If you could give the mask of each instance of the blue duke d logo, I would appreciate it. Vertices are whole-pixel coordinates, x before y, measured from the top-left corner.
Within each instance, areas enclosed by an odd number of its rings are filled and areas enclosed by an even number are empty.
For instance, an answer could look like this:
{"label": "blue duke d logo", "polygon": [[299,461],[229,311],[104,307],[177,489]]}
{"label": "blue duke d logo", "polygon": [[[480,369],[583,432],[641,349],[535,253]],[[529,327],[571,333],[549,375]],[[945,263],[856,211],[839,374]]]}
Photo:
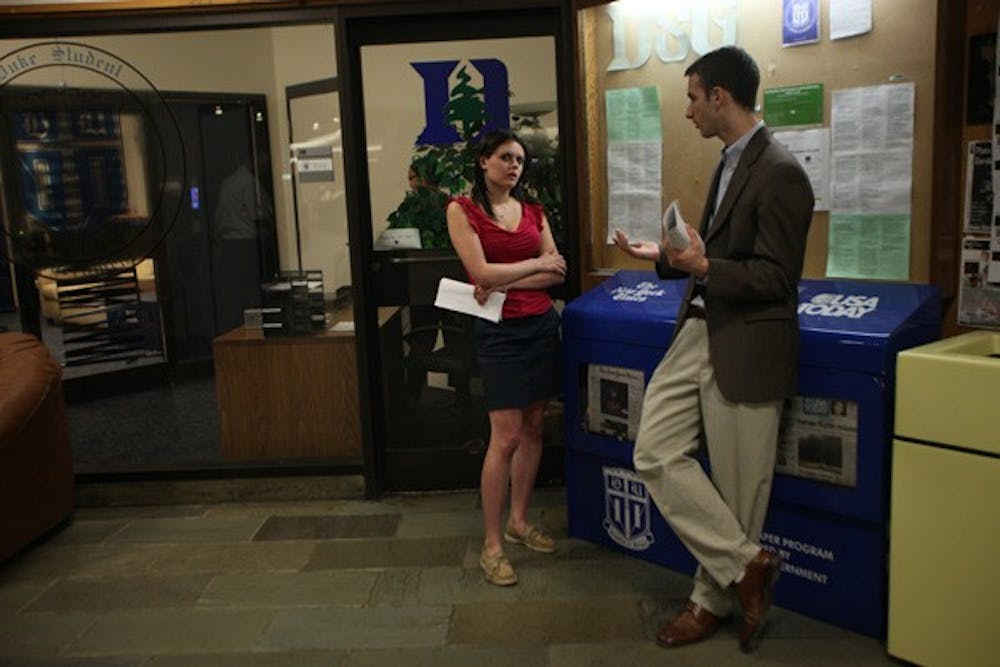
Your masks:
{"label": "blue duke d logo", "polygon": [[[452,93],[449,89],[449,79],[460,64],[459,60],[412,62],[411,65],[423,79],[426,125],[415,142],[419,145],[430,145],[453,144],[464,140],[448,116],[447,107]],[[486,122],[479,134],[498,128],[507,129],[510,121],[509,80],[507,68],[499,59],[484,59],[471,59],[467,62],[482,76],[483,86],[476,92],[481,92],[486,114]]]}
{"label": "blue duke d logo", "polygon": [[648,492],[636,473],[628,469],[603,467],[605,494],[605,516],[603,525],[609,537],[616,543],[626,548],[638,551],[648,549],[654,541],[650,523],[650,508]]}

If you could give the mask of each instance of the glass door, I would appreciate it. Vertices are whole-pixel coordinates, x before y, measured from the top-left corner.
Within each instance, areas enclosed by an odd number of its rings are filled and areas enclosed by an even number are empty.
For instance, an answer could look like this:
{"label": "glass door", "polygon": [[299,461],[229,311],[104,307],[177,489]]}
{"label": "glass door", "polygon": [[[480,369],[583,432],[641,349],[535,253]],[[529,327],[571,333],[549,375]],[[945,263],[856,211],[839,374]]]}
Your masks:
{"label": "glass door", "polygon": [[356,468],[362,461],[353,308],[340,108],[337,78],[329,78],[295,85],[286,88],[289,121],[294,231],[294,255],[289,268],[277,277],[280,284],[307,284],[311,293],[323,292],[324,330],[312,333],[328,351],[325,385],[330,393],[317,399],[328,403],[320,409],[322,422],[328,425],[320,444],[325,459],[332,463]]}
{"label": "glass door", "polygon": [[287,94],[291,139],[290,147],[293,164],[296,253],[298,269],[302,271],[322,271],[325,292],[342,301],[335,306],[348,305],[351,278],[345,193],[342,139],[340,124],[340,109],[336,78],[288,87]]}
{"label": "glass door", "polygon": [[[363,100],[359,112],[364,138],[367,191],[360,194],[361,217],[370,227],[360,231],[369,250],[366,259],[373,307],[398,309],[403,339],[393,346],[394,330],[378,327],[380,374],[385,381],[385,367],[399,367],[401,384],[382,389],[386,402],[374,410],[376,425],[374,448],[383,486],[389,490],[472,488],[478,486],[481,465],[489,439],[489,425],[476,360],[471,317],[434,307],[436,293],[441,277],[468,280],[447,235],[445,209],[450,197],[469,192],[474,161],[472,149],[482,132],[498,127],[512,129],[524,138],[534,158],[524,177],[537,181],[536,191],[562,241],[558,115],[557,54],[554,15],[543,13],[535,17],[472,15],[415,19],[403,33],[388,22],[364,21],[346,30],[356,41],[354,56]],[[554,415],[548,456],[562,470],[561,416]],[[411,35],[437,35],[437,41],[414,41]]]}

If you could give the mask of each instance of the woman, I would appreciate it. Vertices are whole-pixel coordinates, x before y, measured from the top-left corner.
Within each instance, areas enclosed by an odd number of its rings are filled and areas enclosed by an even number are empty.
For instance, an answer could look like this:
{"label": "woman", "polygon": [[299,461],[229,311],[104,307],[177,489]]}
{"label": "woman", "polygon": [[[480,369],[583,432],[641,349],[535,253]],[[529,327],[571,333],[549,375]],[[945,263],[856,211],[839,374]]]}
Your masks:
{"label": "woman", "polygon": [[[555,541],[527,520],[527,511],[542,452],[542,431],[546,402],[559,394],[559,318],[545,289],[564,282],[566,262],[557,249],[541,205],[527,200],[518,188],[526,160],[525,145],[510,131],[487,132],[479,146],[471,196],[455,197],[447,207],[447,223],[451,241],[475,287],[476,299],[482,304],[493,291],[507,292],[500,321],[475,320],[476,347],[491,429],[490,441],[480,476],[485,538],[479,561],[488,581],[499,586],[514,585],[518,578],[503,551],[503,541],[521,544],[544,554],[556,551]],[[501,527],[508,485],[510,489],[510,514],[506,527]]]}

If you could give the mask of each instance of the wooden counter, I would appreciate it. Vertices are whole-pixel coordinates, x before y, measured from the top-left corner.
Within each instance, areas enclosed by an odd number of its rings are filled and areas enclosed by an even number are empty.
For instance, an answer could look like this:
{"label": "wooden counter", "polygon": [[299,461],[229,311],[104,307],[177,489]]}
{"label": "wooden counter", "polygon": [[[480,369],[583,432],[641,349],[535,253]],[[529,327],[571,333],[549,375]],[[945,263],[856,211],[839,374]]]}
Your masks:
{"label": "wooden counter", "polygon": [[[240,327],[217,337],[213,343],[216,387],[220,421],[222,456],[224,460],[254,461],[304,459],[350,462],[361,462],[361,433],[355,339],[353,331],[323,331],[314,334],[264,337],[261,330]],[[385,369],[398,368],[402,350],[399,308],[379,308],[379,324]],[[351,320],[350,310],[333,313],[330,324]],[[394,372],[386,372],[385,384],[388,389],[401,382]]]}

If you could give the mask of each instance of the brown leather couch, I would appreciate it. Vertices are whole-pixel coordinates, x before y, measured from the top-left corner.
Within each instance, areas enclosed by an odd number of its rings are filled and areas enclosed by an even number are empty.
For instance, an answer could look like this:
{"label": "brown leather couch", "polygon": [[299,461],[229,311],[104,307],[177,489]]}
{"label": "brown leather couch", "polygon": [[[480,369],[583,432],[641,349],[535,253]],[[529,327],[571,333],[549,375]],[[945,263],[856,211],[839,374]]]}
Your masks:
{"label": "brown leather couch", "polygon": [[72,513],[74,502],[74,481],[66,411],[61,382],[61,368],[41,342],[31,335],[19,333],[0,333],[0,561],[6,559],[61,522]]}

